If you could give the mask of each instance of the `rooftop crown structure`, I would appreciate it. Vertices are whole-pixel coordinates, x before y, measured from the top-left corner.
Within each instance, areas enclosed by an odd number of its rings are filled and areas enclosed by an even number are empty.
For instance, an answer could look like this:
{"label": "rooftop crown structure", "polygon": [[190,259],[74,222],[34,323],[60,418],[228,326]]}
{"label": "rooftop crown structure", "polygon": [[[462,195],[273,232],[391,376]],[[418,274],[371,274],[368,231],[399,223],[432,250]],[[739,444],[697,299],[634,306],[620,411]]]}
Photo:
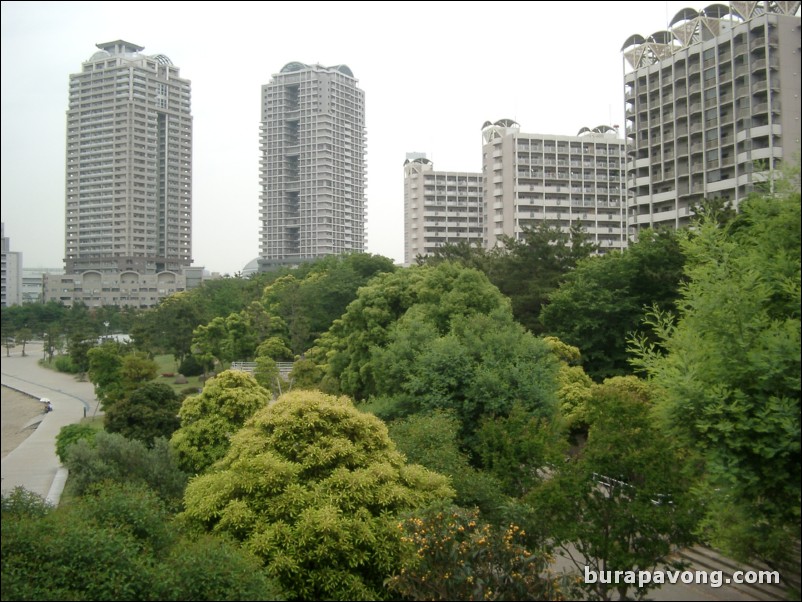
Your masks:
{"label": "rooftop crown structure", "polygon": [[739,203],[761,182],[772,182],[772,175],[782,161],[798,161],[800,149],[800,2],[731,2],[728,6],[715,3],[701,10],[683,9],[669,22],[669,29],[648,36],[632,35],[623,44],[626,132],[630,145],[627,163],[627,186],[629,193],[628,224],[631,231],[658,225],[680,227],[689,224],[694,203],[717,197]]}

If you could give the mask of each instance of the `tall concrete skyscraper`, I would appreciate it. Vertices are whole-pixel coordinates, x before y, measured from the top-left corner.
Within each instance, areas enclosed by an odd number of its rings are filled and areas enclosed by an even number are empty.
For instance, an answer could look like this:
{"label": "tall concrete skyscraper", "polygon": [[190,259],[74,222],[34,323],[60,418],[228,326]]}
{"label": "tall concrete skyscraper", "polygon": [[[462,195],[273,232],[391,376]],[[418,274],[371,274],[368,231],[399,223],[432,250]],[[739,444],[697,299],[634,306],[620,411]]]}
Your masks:
{"label": "tall concrete skyscraper", "polygon": [[718,197],[738,203],[754,190],[756,183],[769,180],[780,162],[797,162],[800,156],[800,2],[742,1],[711,5],[700,11],[684,8],[669,22],[669,30],[655,32],[651,36],[632,35],[623,43],[626,131],[630,147],[627,164],[629,197],[628,222],[631,231],[658,225],[680,227],[688,224],[692,215],[692,205],[706,199]]}
{"label": "tall concrete skyscraper", "polygon": [[297,263],[328,255],[363,251],[365,244],[365,212],[366,142],[364,93],[346,64],[329,67],[290,62],[262,88],[262,101],[260,179],[260,268]]}
{"label": "tall concrete skyscraper", "polygon": [[91,270],[105,275],[126,272],[143,275],[172,271],[178,273],[192,263],[192,121],[190,106],[190,81],[180,77],[178,68],[164,54],[144,55],[143,47],[121,40],[97,44],[98,50],[82,66],[81,72],[70,75],[67,134],[65,267],[67,274],[81,274]]}

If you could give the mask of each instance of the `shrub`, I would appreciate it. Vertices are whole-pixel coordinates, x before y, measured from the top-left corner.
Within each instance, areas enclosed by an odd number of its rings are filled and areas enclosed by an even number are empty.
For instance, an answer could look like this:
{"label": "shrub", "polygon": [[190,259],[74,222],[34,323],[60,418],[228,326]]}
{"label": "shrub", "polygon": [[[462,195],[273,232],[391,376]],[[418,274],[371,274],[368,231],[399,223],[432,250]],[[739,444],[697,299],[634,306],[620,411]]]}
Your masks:
{"label": "shrub", "polygon": [[194,355],[188,355],[181,363],[178,372],[188,377],[196,376],[200,376],[204,371],[203,365],[200,363]]}
{"label": "shrub", "polygon": [[72,359],[69,355],[62,355],[55,358],[54,365],[57,371],[66,373],[75,374],[79,373],[81,371],[79,366],[74,363]]}
{"label": "shrub", "polygon": [[96,428],[87,423],[76,423],[62,427],[56,438],[56,452],[61,462],[66,463],[67,454],[70,447],[81,440],[87,440],[88,444],[92,445],[95,436],[98,431]]}

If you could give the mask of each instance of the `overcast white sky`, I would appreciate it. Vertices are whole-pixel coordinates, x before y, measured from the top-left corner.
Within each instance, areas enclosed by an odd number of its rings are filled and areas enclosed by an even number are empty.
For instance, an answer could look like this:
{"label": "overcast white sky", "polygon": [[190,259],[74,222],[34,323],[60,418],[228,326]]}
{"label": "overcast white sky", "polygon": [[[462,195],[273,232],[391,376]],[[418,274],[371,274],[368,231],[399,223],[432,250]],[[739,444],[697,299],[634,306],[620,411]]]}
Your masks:
{"label": "overcast white sky", "polygon": [[259,254],[259,132],[261,87],[288,62],[349,65],[366,94],[368,251],[403,261],[403,163],[407,152],[426,152],[437,170],[481,171],[481,124],[504,118],[516,119],[524,132],[575,135],[582,126],[623,125],[623,63],[620,47],[631,34],[649,35],[662,28],[684,6],[699,10],[710,3],[682,2],[2,2],[2,220],[13,251],[22,251],[24,267],[63,267],[65,131],[69,74],[79,72],[99,43],[122,39],[145,47],[144,54],[166,54],[192,84],[192,110],[194,121],[193,265],[233,275]]}

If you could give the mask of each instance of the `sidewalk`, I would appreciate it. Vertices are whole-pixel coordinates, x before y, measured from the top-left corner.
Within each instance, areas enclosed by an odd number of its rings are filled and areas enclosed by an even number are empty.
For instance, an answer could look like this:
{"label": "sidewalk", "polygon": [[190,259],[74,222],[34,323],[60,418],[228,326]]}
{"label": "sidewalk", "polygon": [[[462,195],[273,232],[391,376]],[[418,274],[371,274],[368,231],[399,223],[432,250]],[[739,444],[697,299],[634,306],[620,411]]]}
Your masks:
{"label": "sidewalk", "polygon": [[2,460],[2,493],[7,494],[19,485],[40,495],[50,503],[57,504],[66,481],[67,471],[61,465],[55,451],[55,438],[63,426],[79,422],[86,416],[93,415],[97,405],[93,385],[89,382],[78,382],[74,376],[40,367],[37,362],[42,356],[42,344],[27,343],[25,357],[21,357],[21,348],[15,348],[9,357],[3,355],[1,363],[2,384],[39,398],[45,397],[51,400],[53,411],[43,415],[41,423],[27,439]]}

